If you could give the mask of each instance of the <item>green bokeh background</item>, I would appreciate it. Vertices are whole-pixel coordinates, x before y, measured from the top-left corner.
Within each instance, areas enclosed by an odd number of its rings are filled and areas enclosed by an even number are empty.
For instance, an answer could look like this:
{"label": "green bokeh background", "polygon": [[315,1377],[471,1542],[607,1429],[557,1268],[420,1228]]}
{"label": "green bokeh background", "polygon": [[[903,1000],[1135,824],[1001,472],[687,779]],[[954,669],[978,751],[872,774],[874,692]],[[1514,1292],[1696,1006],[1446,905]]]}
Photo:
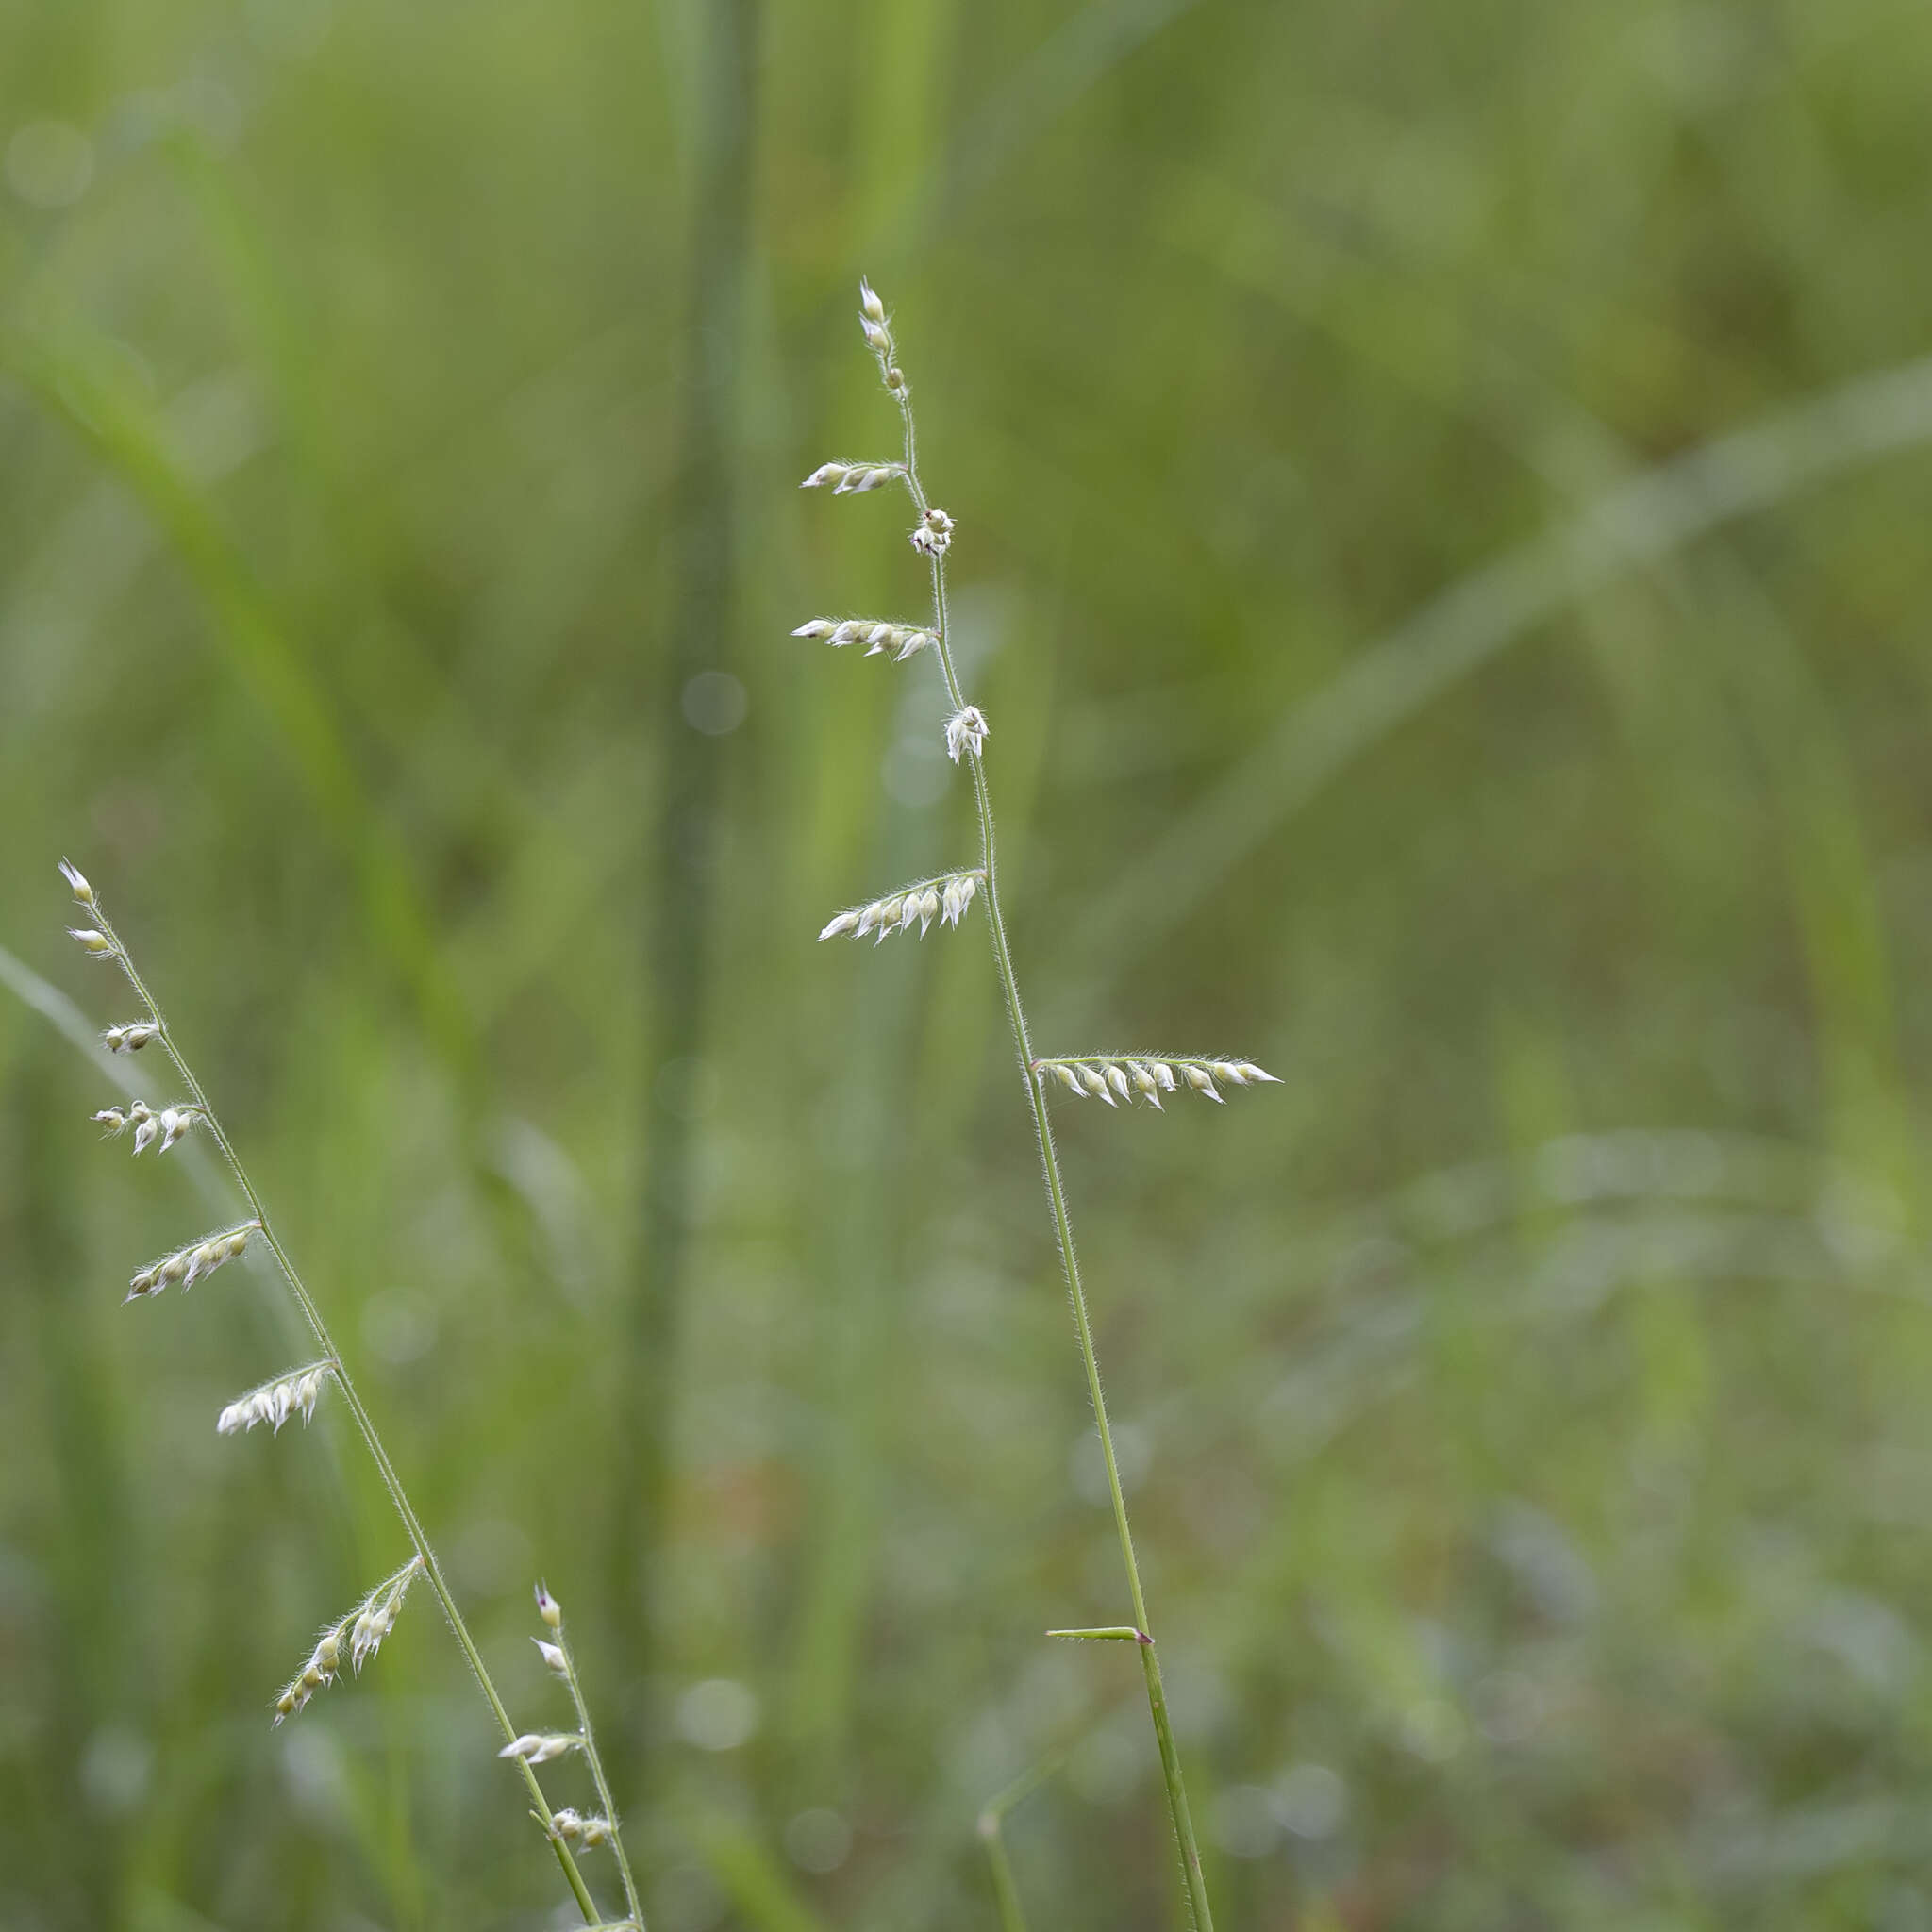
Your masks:
{"label": "green bokeh background", "polygon": [[854,327],[861,268],[893,304],[934,493],[955,515],[958,643],[987,714],[1015,948],[1045,1047],[1238,1051],[1285,1077],[1222,1108],[1057,1109],[1147,1574],[1222,1924],[1315,1931],[1932,1927],[1932,1299],[1923,1204],[1932,944],[1931,362],[1932,19],[1900,4],[801,0],[23,0],[0,8],[0,1925],[165,1932],[561,1925],[558,1877],[426,1594],[369,1672],[275,1731],[266,1711],[314,1633],[406,1552],[339,1409],[275,1441],[216,1439],[218,1407],[302,1351],[255,1263],[147,1306],[119,1305],[131,1269],[230,1213],[205,1158],[131,1161],[87,1124],[126,1069],[61,1035],[126,1016],[126,998],[61,938],[71,853],[131,940],[333,1322],[521,1722],[563,1717],[526,1638],[540,1573],[572,1613],[658,1932],[991,1927],[977,1807],[1035,1764],[1058,1766],[1008,1828],[1035,1927],[1155,1928],[1178,1922],[1154,1756],[1130,1657],[1041,1633],[1125,1614],[1086,1404],[982,925],[871,950],[811,943],[827,911],[973,854],[934,675],[789,639],[808,614],[921,611],[902,499],[798,493],[824,458],[892,454],[892,420]]}

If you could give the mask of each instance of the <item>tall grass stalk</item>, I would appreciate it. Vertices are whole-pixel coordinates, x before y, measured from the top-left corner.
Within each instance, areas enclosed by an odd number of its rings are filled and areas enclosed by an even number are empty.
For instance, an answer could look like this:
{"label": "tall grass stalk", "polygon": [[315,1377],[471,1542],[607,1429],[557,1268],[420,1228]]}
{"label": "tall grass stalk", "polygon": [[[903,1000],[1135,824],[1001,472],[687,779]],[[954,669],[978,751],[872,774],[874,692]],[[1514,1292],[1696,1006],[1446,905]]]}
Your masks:
{"label": "tall grass stalk", "polygon": [[[349,1662],[358,1672],[387,1636],[417,1574],[425,1577],[506,1741],[501,1756],[516,1763],[541,1827],[587,1925],[644,1925],[635,1883],[617,1837],[616,1818],[555,1601],[539,1587],[539,1612],[557,1641],[539,1641],[551,1670],[567,1682],[581,1725],[576,1733],[519,1733],[445,1579],[441,1566],[339,1349],[198,1077],[178,1047],[159,1006],[84,875],[64,860],[60,870],[92,924],[72,934],[89,956],[117,964],[142,1008],[139,1019],[106,1030],[108,1048],[125,1054],[157,1044],[187,1091],[187,1101],[155,1111],[140,1101],[95,1114],[111,1134],[134,1129],[136,1155],[157,1141],[162,1152],[197,1128],[212,1141],[249,1208],[249,1220],[187,1245],[135,1274],[128,1299],[142,1299],[177,1284],[185,1289],[258,1240],[269,1251],[321,1355],[319,1359],[262,1385],[225,1409],[218,1424],[224,1434],[269,1422],[276,1430],[297,1411],[307,1420],[325,1381],[333,1383],[376,1470],[413,1550],[410,1559],[366,1596],[354,1611],[324,1630],[308,1662],[277,1700],[275,1723],[293,1716]],[[587,1821],[567,1807],[552,1809],[535,1766],[579,1751],[589,1761],[607,1815]],[[571,1846],[611,1843],[621,1873],[630,1917],[614,1923],[602,1920]]]}
{"label": "tall grass stalk", "polygon": [[[1051,1634],[1132,1641],[1140,1655],[1191,1923],[1197,1932],[1212,1932],[1212,1922],[1188,1797],[1137,1557],[1046,1100],[1050,1077],[1074,1095],[1097,1096],[1111,1107],[1141,1098],[1159,1108],[1163,1092],[1191,1091],[1219,1101],[1218,1082],[1240,1086],[1274,1078],[1250,1062],[1135,1053],[1042,1058],[1036,1057],[1009,943],[999,885],[995,824],[985,764],[989,722],[962,687],[948,630],[946,559],[953,541],[954,521],[930,500],[919,470],[914,411],[883,303],[867,282],[860,281],[860,326],[902,418],[903,457],[895,461],[827,462],[805,480],[805,487],[830,487],[836,494],[861,494],[902,481],[918,517],[909,540],[930,567],[931,619],[918,625],[888,621],[812,619],[793,633],[841,645],[857,641],[902,662],[929,648],[938,663],[950,710],[943,732],[948,755],[970,769],[980,840],[979,866],[920,881],[836,916],[819,936],[885,937],[918,924],[923,936],[935,918],[957,926],[975,893],[984,896],[993,955],[1041,1158],[1043,1181],[1101,1449],[1133,1618],[1132,1627]],[[1016,1908],[1009,1871],[996,1866],[1003,1916]]]}

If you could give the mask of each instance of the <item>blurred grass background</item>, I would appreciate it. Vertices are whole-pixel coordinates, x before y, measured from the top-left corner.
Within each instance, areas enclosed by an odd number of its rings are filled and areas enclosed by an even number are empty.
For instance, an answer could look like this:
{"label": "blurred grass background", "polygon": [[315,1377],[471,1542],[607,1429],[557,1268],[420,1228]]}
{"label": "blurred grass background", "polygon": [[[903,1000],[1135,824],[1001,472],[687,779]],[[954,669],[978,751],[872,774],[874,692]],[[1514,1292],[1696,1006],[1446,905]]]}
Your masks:
{"label": "blurred grass background", "polygon": [[[1222,1109],[1059,1110],[1149,1585],[1227,1927],[1932,1928],[1932,1328],[1922,1191],[1932,917],[1925,201],[1932,21],[1895,3],[1274,6],[1258,0],[386,4],[358,0],[69,0],[0,15],[0,946],[105,1024],[126,1002],[71,953],[55,859],[71,853],[127,932],[334,1321],[523,1721],[560,1716],[525,1639],[539,1573],[572,1611],[659,1932],[990,1926],[976,1808],[1048,1753],[1067,1760],[1008,1825],[1035,1926],[1164,1927],[1178,1912],[1137,1674],[1107,1646],[1050,1649],[1041,1631],[1123,1614],[1079,1374],[982,936],[815,950],[826,911],[970,853],[968,798],[938,751],[936,680],[788,640],[806,615],[920,609],[897,499],[798,496],[815,463],[891,451],[854,312],[861,268],[894,304],[935,493],[958,519],[959,637],[989,717],[1015,938],[1044,1047],[1240,1051],[1287,1077]],[[0,1925],[42,1928],[534,1926],[557,1922],[558,1881],[426,1598],[365,1677],[274,1732],[266,1709],[314,1632],[402,1556],[400,1532],[334,1415],[288,1442],[216,1441],[220,1403],[298,1355],[265,1274],[124,1309],[131,1269],[220,1218],[192,1160],[132,1167],[86,1123],[112,1088],[30,1003],[0,992]]]}

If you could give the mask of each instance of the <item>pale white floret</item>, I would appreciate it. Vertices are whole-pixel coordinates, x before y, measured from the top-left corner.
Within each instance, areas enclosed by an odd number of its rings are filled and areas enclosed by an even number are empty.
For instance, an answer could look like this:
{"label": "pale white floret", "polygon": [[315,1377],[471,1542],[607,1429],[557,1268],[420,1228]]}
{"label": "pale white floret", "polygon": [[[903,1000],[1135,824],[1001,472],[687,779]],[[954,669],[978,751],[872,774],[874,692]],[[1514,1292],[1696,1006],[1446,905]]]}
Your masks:
{"label": "pale white floret", "polygon": [[501,1758],[515,1758],[531,1765],[541,1764],[583,1748],[583,1738],[577,1734],[549,1733],[540,1734],[532,1733],[519,1736],[496,1754]]}
{"label": "pale white floret", "polygon": [[59,870],[70,889],[76,903],[86,907],[92,907],[95,902],[94,893],[88,880],[71,861],[63,858],[59,862]]}
{"label": "pale white floret", "polygon": [[571,1674],[568,1657],[561,1646],[534,1637],[531,1641],[536,1644],[545,1664],[556,1675],[567,1679]]}
{"label": "pale white floret", "polygon": [[950,758],[957,764],[963,754],[969,752],[975,758],[979,757],[985,741],[990,735],[990,728],[983,714],[976,706],[967,705],[951,716],[945,725],[945,745]]}
{"label": "pale white floret", "polygon": [[91,957],[105,958],[113,955],[117,950],[114,941],[106,934],[94,928],[68,928],[69,934]]}
{"label": "pale white floret", "polygon": [[108,1050],[115,1053],[140,1051],[160,1037],[160,1026],[150,1021],[141,1021],[110,1026],[103,1031],[102,1039]]}

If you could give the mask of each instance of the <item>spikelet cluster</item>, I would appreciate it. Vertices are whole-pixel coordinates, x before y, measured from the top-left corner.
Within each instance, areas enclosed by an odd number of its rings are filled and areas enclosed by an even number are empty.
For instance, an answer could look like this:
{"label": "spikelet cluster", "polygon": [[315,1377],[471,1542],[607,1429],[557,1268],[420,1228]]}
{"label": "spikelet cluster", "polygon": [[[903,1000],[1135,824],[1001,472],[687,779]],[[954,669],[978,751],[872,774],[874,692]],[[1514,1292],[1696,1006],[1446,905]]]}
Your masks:
{"label": "spikelet cluster", "polygon": [[928,508],[909,536],[912,547],[924,555],[934,558],[942,557],[950,547],[955,527],[954,520],[944,511],[937,508]]}
{"label": "spikelet cluster", "polygon": [[800,483],[801,488],[831,487],[834,494],[863,493],[902,478],[906,474],[905,464],[896,461],[855,462],[833,461],[823,464]]}
{"label": "spikelet cluster", "polygon": [[221,1409],[217,1422],[218,1434],[228,1435],[244,1432],[261,1424],[271,1424],[274,1434],[297,1412],[307,1425],[332,1368],[326,1363],[316,1363],[286,1374],[262,1384]]}
{"label": "spikelet cluster", "polygon": [[815,617],[792,630],[793,637],[824,640],[837,648],[863,641],[867,647],[864,656],[887,654],[900,663],[936,641],[931,630],[888,621],[866,619],[836,620]]}
{"label": "spikelet cluster", "polygon": [[258,1222],[251,1221],[204,1238],[153,1262],[130,1277],[128,1301],[154,1295],[175,1285],[186,1291],[217,1268],[245,1253],[251,1234],[260,1226]]}
{"label": "spikelet cluster", "polygon": [[156,1111],[138,1099],[125,1109],[111,1108],[97,1111],[92,1118],[112,1137],[134,1128],[133,1151],[137,1156],[158,1139],[160,1152],[166,1152],[202,1117],[200,1108],[183,1102]]}
{"label": "spikelet cluster", "polygon": [[1236,1087],[1278,1082],[1278,1078],[1251,1062],[1187,1057],[1134,1056],[1090,1056],[1039,1058],[1032,1062],[1032,1073],[1042,1081],[1051,1076],[1075,1096],[1096,1096],[1110,1106],[1141,1098],[1159,1110],[1163,1094],[1192,1092],[1218,1103],[1224,1099],[1215,1082]]}
{"label": "spikelet cluster", "polygon": [[277,1725],[301,1711],[318,1690],[336,1680],[345,1660],[357,1674],[372,1658],[394,1627],[409,1586],[425,1568],[421,1556],[412,1556],[396,1573],[372,1591],[352,1613],[323,1632],[306,1665],[276,1698],[275,1721]]}
{"label": "spikelet cluster", "polygon": [[828,922],[818,936],[821,941],[839,936],[874,937],[875,944],[893,932],[906,931],[917,923],[922,939],[935,919],[957,927],[977,891],[985,874],[975,869],[917,882],[864,906],[843,910]]}
{"label": "spikelet cluster", "polygon": [[108,1027],[102,1034],[103,1041],[110,1052],[116,1053],[140,1051],[160,1037],[160,1027],[151,1022],[142,1021]]}
{"label": "spikelet cluster", "polygon": [[553,1813],[551,1835],[567,1843],[592,1849],[608,1842],[613,1835],[610,1819],[601,1815],[584,1816],[572,1807],[560,1807]]}
{"label": "spikelet cluster", "polygon": [[990,735],[990,726],[977,706],[966,705],[946,721],[944,739],[949,758],[957,764],[964,752],[970,752],[974,758],[979,758],[985,741]]}

